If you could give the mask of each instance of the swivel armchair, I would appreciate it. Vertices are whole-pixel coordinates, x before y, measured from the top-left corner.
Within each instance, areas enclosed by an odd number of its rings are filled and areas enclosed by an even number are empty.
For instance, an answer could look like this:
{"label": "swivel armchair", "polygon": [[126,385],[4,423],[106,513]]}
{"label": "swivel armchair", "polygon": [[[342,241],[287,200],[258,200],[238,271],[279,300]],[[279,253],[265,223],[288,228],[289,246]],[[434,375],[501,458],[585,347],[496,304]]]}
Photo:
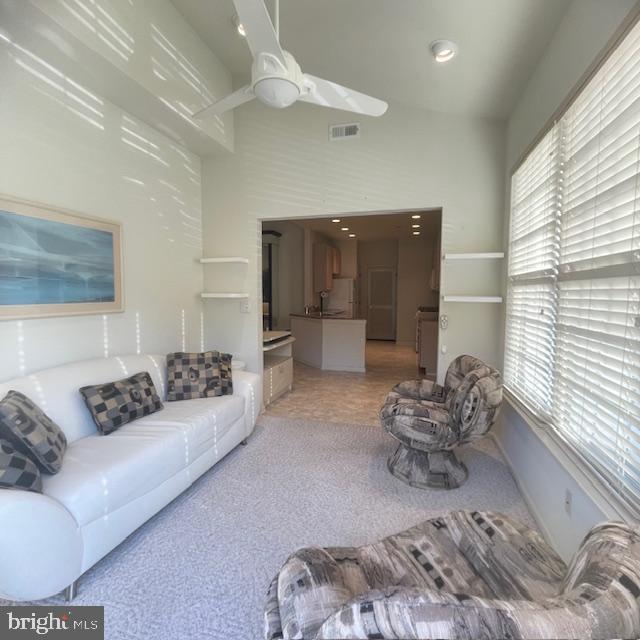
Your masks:
{"label": "swivel armchair", "polygon": [[473,356],[463,355],[456,358],[448,368],[444,387],[428,380],[411,380],[396,385],[388,395],[380,412],[381,422],[386,431],[400,442],[398,447],[388,460],[388,467],[392,474],[412,486],[423,488],[437,488],[452,489],[461,486],[468,477],[468,468],[455,456],[454,449],[486,435],[494,423],[502,401],[502,385],[500,373]]}
{"label": "swivel armchair", "polygon": [[430,519],[404,532],[361,547],[304,548],[291,555],[270,585],[265,608],[265,640],[314,640],[366,638],[393,640],[493,640],[500,638],[527,640],[543,638],[597,640],[640,637],[640,536],[638,527],[616,522],[597,524],[587,535],[568,567],[538,533],[500,513],[461,511]]}

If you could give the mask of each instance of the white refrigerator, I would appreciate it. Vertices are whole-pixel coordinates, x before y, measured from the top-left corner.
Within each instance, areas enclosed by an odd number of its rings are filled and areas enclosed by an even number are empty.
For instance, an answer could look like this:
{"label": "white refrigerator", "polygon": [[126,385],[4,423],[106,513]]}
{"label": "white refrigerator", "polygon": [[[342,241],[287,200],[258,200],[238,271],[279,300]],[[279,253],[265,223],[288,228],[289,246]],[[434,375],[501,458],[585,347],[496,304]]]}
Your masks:
{"label": "white refrigerator", "polygon": [[332,288],[329,292],[326,310],[331,313],[344,313],[344,317],[355,318],[356,314],[356,305],[357,301],[355,280],[351,278],[334,278],[332,282]]}

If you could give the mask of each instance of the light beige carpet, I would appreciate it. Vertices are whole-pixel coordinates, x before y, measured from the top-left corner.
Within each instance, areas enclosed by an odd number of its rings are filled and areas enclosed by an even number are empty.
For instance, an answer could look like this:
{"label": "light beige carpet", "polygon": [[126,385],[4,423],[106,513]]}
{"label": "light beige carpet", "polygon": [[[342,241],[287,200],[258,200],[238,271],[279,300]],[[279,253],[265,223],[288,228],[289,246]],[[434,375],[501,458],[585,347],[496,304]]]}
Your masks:
{"label": "light beige carpet", "polygon": [[409,527],[422,520],[453,509],[499,510],[533,525],[532,520],[506,465],[490,439],[482,440],[476,447],[463,449],[459,455],[469,467],[470,479],[462,488],[453,491],[421,490],[406,486],[388,473],[385,460],[396,444],[378,427],[346,425],[262,416],[246,447],[240,446],[85,575],[80,581],[80,593],[74,604],[105,605],[107,639],[202,640],[259,640],[262,636],[262,606],[269,582],[287,556],[297,547],[309,545],[360,545]]}

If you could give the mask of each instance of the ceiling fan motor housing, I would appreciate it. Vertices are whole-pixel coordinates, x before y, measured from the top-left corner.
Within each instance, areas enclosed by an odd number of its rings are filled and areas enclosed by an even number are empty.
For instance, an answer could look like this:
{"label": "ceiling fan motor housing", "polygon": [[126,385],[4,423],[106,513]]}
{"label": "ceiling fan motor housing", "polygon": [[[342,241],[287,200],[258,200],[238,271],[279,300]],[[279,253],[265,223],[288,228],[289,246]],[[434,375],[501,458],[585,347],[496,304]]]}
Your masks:
{"label": "ceiling fan motor housing", "polygon": [[284,108],[289,106],[298,99],[302,92],[304,85],[304,77],[300,68],[292,55],[288,51],[283,51],[286,66],[282,64],[278,57],[268,53],[260,53],[254,60],[252,67],[252,89],[257,98],[266,105],[277,108]]}

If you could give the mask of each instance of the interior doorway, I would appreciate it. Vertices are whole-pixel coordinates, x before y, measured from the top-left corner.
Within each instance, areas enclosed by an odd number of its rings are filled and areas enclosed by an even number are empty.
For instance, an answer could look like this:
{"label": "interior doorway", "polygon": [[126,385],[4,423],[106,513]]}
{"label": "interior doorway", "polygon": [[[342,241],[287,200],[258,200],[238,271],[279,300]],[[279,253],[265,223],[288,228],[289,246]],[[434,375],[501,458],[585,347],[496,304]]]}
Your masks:
{"label": "interior doorway", "polygon": [[262,221],[263,253],[263,307],[265,331],[291,334],[294,372],[306,366],[319,369],[321,376],[332,371],[370,373],[398,368],[396,383],[413,367],[413,376],[435,378],[438,358],[440,278],[441,209],[416,210],[335,215],[326,217]]}

